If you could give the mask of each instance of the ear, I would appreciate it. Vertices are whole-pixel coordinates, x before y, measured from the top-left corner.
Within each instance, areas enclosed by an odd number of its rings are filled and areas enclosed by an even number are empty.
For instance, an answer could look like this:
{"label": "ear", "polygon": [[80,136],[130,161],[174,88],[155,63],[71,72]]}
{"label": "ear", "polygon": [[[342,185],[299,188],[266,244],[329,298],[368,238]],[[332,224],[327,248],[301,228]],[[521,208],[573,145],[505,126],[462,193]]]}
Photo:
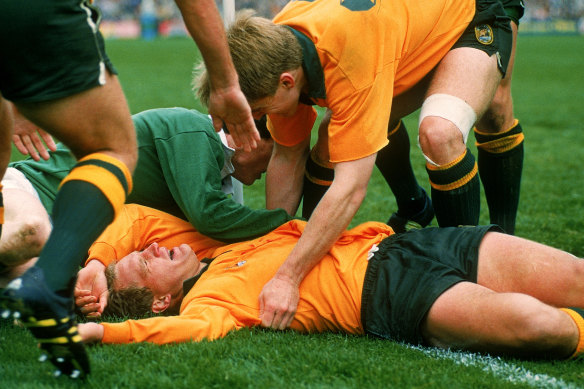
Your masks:
{"label": "ear", "polygon": [[165,294],[167,295],[159,296],[155,296],[152,305],[152,312],[156,313],[160,313],[164,311],[169,307],[171,299],[171,294]]}
{"label": "ear", "polygon": [[290,89],[294,87],[296,83],[296,80],[293,74],[289,72],[285,72],[280,75],[280,79],[279,80],[282,85],[286,88]]}

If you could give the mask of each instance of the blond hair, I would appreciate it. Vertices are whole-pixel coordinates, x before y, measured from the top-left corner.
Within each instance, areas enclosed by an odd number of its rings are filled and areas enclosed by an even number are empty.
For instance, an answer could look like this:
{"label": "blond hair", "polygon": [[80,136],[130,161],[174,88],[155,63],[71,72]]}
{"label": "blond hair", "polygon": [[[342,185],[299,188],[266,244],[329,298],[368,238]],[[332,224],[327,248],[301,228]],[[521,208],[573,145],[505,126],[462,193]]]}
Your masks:
{"label": "blond hair", "polygon": [[[300,45],[290,29],[282,25],[278,25],[265,18],[255,16],[255,10],[242,10],[236,14],[236,18],[226,31],[228,43],[234,65],[238,74],[240,87],[249,102],[275,95],[279,82],[280,75],[284,72],[299,68],[302,64],[302,50]],[[195,66],[193,82],[193,87],[198,98],[204,105],[209,106],[210,88],[208,74],[204,62],[202,62]]]}
{"label": "blond hair", "polygon": [[115,286],[117,277],[116,274],[116,263],[112,262],[105,270],[105,274],[109,292],[107,304],[103,312],[103,316],[126,317],[141,317],[152,313],[152,306],[154,299],[152,291],[144,287],[129,286],[123,289],[116,289]]}

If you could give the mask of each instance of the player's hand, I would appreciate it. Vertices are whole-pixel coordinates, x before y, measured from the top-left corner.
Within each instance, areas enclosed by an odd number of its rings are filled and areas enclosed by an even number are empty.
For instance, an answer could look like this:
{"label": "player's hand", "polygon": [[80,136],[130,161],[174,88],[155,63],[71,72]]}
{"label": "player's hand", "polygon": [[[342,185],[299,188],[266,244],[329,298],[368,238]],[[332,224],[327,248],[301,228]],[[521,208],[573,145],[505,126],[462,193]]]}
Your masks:
{"label": "player's hand", "polygon": [[78,332],[82,339],[83,343],[88,343],[101,342],[103,338],[104,334],[104,328],[101,324],[89,322],[90,323],[82,323],[78,324]]}
{"label": "player's hand", "polygon": [[38,161],[42,158],[47,161],[50,157],[50,155],[47,148],[52,151],[56,151],[56,145],[51,135],[43,130],[14,110],[14,125],[13,142],[19,152],[24,155],[28,155],[36,161]]}
{"label": "player's hand", "polygon": [[292,280],[275,276],[264,287],[259,296],[261,326],[276,329],[282,330],[288,327],[291,323],[296,312],[299,299],[299,291],[298,287]]}
{"label": "player's hand", "polygon": [[105,266],[100,261],[92,260],[84,268],[79,271],[74,294],[75,299],[75,303],[79,311],[85,316],[92,318],[96,318],[100,317],[107,304],[107,299],[109,294],[107,286],[107,281],[105,275]]}
{"label": "player's hand", "polygon": [[214,127],[217,132],[221,130],[224,122],[238,149],[241,148],[248,152],[258,147],[256,143],[260,141],[260,136],[255,126],[249,105],[245,97],[239,88],[232,88],[221,90],[212,90],[211,92],[208,110],[213,120]]}

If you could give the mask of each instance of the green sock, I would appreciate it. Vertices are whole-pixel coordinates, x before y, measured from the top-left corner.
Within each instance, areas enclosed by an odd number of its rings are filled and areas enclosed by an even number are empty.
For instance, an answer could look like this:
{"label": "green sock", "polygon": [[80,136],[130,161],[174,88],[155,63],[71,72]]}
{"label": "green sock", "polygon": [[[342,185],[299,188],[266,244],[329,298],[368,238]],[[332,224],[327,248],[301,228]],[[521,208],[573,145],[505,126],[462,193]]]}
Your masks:
{"label": "green sock", "polygon": [[71,295],[75,277],[80,266],[86,258],[89,247],[102,232],[113,220],[116,213],[124,203],[127,194],[131,189],[131,177],[126,167],[118,160],[103,154],[95,153],[81,160],[64,180],[55,200],[52,217],[53,223],[53,229],[43,249],[36,265],[43,270],[48,288],[64,295]]}

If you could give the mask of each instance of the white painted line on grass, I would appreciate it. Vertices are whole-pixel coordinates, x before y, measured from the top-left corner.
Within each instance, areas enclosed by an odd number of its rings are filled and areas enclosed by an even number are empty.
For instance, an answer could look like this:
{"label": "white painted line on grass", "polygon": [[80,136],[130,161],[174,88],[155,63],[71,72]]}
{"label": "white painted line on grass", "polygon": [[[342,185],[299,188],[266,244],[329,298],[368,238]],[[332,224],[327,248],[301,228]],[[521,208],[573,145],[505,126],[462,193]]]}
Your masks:
{"label": "white painted line on grass", "polygon": [[489,373],[498,378],[511,383],[518,383],[530,385],[535,388],[556,389],[580,389],[584,387],[565,382],[561,379],[544,374],[536,374],[522,367],[505,362],[499,358],[464,352],[459,352],[434,348],[417,347],[407,346],[435,358],[449,359],[458,364],[470,367],[480,367],[484,371]]}

